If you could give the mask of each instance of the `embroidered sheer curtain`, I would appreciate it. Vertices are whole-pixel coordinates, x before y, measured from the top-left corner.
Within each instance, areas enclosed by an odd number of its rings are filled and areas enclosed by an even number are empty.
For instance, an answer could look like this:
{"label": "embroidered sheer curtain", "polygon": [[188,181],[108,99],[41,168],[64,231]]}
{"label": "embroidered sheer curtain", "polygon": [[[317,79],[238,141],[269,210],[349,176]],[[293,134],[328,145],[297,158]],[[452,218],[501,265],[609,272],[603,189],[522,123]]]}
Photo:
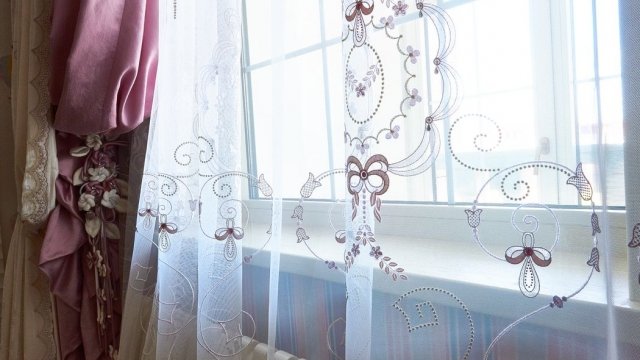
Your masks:
{"label": "embroidered sheer curtain", "polygon": [[[621,143],[621,117],[606,111],[611,98],[599,73],[604,56],[617,57],[616,53],[598,51],[612,39],[591,38],[588,62],[578,48],[584,23],[597,35],[598,16],[618,16],[604,1],[491,1],[497,9],[512,3],[502,25],[483,22],[483,8],[456,7],[457,1],[322,0],[319,7],[340,14],[342,67],[338,73],[321,72],[338,79],[340,93],[324,92],[343,109],[343,136],[332,140],[333,154],[345,153],[335,168],[322,168],[321,161],[286,162],[293,156],[317,157],[303,142],[317,134],[291,132],[284,127],[304,128],[306,103],[310,101],[303,80],[321,71],[298,63],[290,48],[297,32],[309,31],[304,18],[316,16],[315,4],[302,12],[300,2],[275,1],[268,4],[234,0],[161,3],[160,10],[160,55],[153,113],[147,130],[139,130],[134,140],[130,179],[130,212],[126,236],[131,246],[119,358],[166,359],[292,359],[600,359],[633,359],[640,356],[640,308],[637,302],[639,265],[634,248],[640,246],[638,203],[633,191],[639,164],[635,111],[640,103],[634,86],[640,7],[631,0],[620,0],[622,79],[625,119],[625,156],[626,202],[617,197],[614,211],[607,208],[614,179],[611,143]],[[412,193],[402,186],[431,173],[438,182],[434,169],[447,168],[466,182],[453,205],[392,204],[393,194]],[[259,74],[240,68],[247,62],[247,25],[268,34],[269,70]],[[458,22],[474,22],[496,42],[484,44],[468,32],[456,33]],[[510,25],[534,28],[530,37],[506,44]],[[265,174],[246,171],[252,153],[271,164]],[[262,26],[245,22],[252,6],[264,6]],[[504,91],[498,82],[521,76],[524,88]],[[495,67],[473,68],[474,56],[495,58]],[[336,192],[334,203],[315,201],[327,187]],[[272,91],[257,93],[249,90],[258,77]],[[267,142],[254,143],[256,128],[267,129]],[[579,80],[577,67],[589,73],[590,81]],[[540,138],[547,138],[549,151],[537,147]],[[321,56],[340,56],[320,45]],[[527,59],[516,66],[500,64],[518,58]],[[593,107],[578,111],[585,97]],[[291,178],[304,178],[294,189]],[[247,114],[257,102],[261,111]]]}

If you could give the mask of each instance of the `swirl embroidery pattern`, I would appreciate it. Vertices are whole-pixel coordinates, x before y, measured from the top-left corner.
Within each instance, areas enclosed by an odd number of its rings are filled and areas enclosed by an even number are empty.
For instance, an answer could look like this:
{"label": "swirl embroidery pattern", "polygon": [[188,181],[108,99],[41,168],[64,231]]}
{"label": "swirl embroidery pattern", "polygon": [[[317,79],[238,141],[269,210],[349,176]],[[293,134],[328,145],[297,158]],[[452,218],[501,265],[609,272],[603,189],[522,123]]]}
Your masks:
{"label": "swirl embroidery pattern", "polygon": [[[493,253],[480,237],[481,216],[490,210],[480,208],[480,198],[491,182],[499,180],[500,193],[509,201],[522,202],[530,196],[532,190],[529,182],[521,177],[514,179],[517,175],[531,170],[536,174],[541,170],[554,172],[560,176],[566,176],[565,184],[575,188],[580,199],[591,204],[591,213],[589,217],[592,240],[592,246],[586,265],[590,268],[587,276],[577,289],[564,296],[554,295],[547,304],[521,317],[507,327],[495,337],[485,352],[484,359],[488,359],[493,349],[500,339],[518,324],[546,309],[554,308],[562,309],[566,302],[581,292],[590,281],[594,273],[600,271],[599,261],[598,236],[601,232],[595,204],[593,200],[593,187],[585,174],[581,163],[577,164],[575,170],[554,162],[540,161],[525,162],[502,168],[478,167],[463,161],[454,151],[453,132],[461,127],[456,125],[459,121],[473,117],[490,122],[497,131],[497,144],[488,148],[479,146],[476,140],[489,136],[484,133],[474,136],[474,145],[480,152],[490,152],[500,144],[501,130],[496,122],[481,114],[470,114],[459,117],[451,126],[448,136],[449,148],[454,159],[460,164],[470,170],[480,172],[494,172],[481,187],[474,200],[471,208],[464,210],[474,241],[489,256],[497,260],[505,261],[509,264],[521,266],[518,282],[519,289],[523,296],[530,298],[536,298],[541,290],[541,283],[536,267],[546,268],[552,265],[552,253],[560,239],[560,223],[553,210],[545,204],[531,203],[522,203],[512,210],[511,226],[520,234],[521,244],[507,247],[503,256]],[[550,218],[554,228],[554,237],[549,247],[537,243],[536,235],[541,225],[538,217],[546,214]],[[537,215],[526,212],[519,223],[516,218],[519,213],[534,210],[543,211]]]}

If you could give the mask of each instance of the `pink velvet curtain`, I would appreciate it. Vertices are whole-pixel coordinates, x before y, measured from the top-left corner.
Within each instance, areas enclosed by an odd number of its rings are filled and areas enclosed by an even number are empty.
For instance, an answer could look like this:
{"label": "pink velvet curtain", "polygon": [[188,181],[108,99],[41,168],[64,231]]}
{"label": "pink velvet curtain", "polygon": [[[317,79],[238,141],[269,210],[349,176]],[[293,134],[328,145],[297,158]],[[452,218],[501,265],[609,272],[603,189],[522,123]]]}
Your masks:
{"label": "pink velvet curtain", "polygon": [[61,359],[100,359],[116,356],[121,311],[118,241],[105,238],[108,250],[105,256],[113,289],[114,298],[109,300],[115,318],[111,319],[106,342],[99,336],[96,308],[96,282],[88,260],[89,245],[83,217],[78,207],[80,192],[73,181],[74,172],[83,165],[83,158],[70,156],[71,149],[85,144],[84,136],[96,134],[113,139],[134,129],[150,114],[157,62],[158,18],[157,1],[119,0],[108,1],[90,0],[53,0],[51,42],[51,74],[50,87],[54,128],[58,131],[56,137],[60,172],[56,184],[57,205],[50,216],[40,258],[40,266],[49,278],[55,303]]}

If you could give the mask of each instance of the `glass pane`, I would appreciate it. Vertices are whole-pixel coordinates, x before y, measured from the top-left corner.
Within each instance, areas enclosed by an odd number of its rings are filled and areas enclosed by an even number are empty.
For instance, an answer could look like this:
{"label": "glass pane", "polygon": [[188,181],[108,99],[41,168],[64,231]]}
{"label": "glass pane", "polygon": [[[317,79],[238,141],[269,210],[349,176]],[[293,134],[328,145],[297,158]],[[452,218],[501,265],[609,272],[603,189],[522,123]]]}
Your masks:
{"label": "glass pane", "polygon": [[[282,196],[288,198],[299,198],[300,186],[305,183],[308,174],[300,170],[299,164],[304,164],[304,170],[318,173],[329,169],[329,164],[323,78],[323,71],[309,71],[309,69],[322,69],[322,59],[320,50],[285,61],[286,74],[284,79],[277,79],[277,91],[283,91],[286,101],[287,111],[276,118],[272,119],[271,94],[274,90],[271,67],[264,67],[251,72],[254,132],[256,150],[257,174],[264,174],[267,179],[272,178],[273,159],[272,148],[273,130],[277,129],[279,137],[284,140],[283,147],[283,168],[286,172],[282,185]],[[331,187],[319,187],[314,193],[315,198],[331,198]]]}
{"label": "glass pane", "polygon": [[285,35],[279,36],[277,40],[284,43],[284,49],[287,53],[320,43],[320,25],[318,13],[320,8],[318,1],[278,0],[284,2],[283,6],[285,13],[274,17],[270,1],[250,0],[245,0],[246,11],[247,15],[248,43],[251,65],[271,59],[272,50],[272,34],[273,20],[277,21],[281,17],[288,20],[280,23],[284,28],[280,30]]}

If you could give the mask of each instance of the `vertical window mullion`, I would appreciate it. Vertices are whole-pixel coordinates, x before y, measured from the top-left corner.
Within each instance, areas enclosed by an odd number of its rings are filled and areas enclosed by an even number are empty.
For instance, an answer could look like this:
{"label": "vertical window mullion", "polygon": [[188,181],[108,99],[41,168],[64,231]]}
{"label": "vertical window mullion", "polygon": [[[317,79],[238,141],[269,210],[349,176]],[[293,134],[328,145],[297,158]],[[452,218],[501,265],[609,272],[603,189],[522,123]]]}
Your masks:
{"label": "vertical window mullion", "polygon": [[[329,86],[327,55],[327,44],[325,34],[324,0],[319,0],[318,4],[319,6],[319,20],[320,26],[321,46],[323,70],[323,79],[324,93],[325,111],[326,123],[327,139],[329,162],[329,168],[334,169],[335,167],[334,160],[333,136],[331,116],[331,104]],[[335,180],[333,176],[330,176],[331,192],[331,199],[336,200],[336,195]]]}
{"label": "vertical window mullion", "polygon": [[[257,168],[254,121],[253,114],[252,88],[251,83],[251,73],[248,69],[250,65],[249,45],[248,34],[248,27],[246,5],[246,1],[242,1],[242,53],[241,57],[242,65],[242,76],[244,119],[245,147],[247,166],[247,172],[257,177]],[[250,199],[257,199],[259,196],[257,188],[247,185]]]}

